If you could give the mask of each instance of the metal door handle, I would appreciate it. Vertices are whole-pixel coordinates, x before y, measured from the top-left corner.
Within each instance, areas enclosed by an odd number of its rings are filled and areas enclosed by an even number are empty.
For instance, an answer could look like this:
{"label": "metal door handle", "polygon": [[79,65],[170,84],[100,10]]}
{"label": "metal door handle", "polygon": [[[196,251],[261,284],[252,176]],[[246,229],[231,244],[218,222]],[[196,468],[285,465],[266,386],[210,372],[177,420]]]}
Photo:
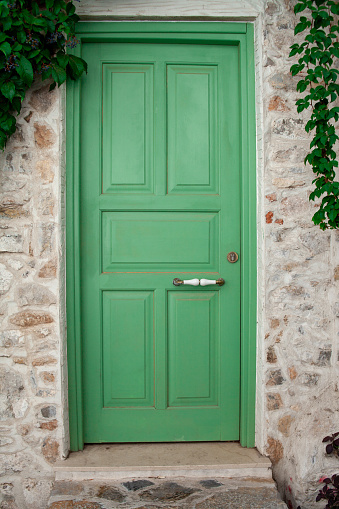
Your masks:
{"label": "metal door handle", "polygon": [[178,278],[173,279],[173,285],[177,286],[184,285],[199,286],[199,284],[202,286],[213,285],[223,286],[225,282],[224,279],[220,278],[216,280],[202,279],[200,281],[196,278],[188,280],[182,280]]}
{"label": "metal door handle", "polygon": [[199,279],[196,278],[188,280],[180,280],[179,278],[175,278],[173,281],[173,284],[176,286],[184,285],[199,286]]}
{"label": "metal door handle", "polygon": [[225,281],[223,280],[225,279],[219,278],[216,280],[202,279],[200,280],[200,284],[201,286],[216,285],[220,286],[224,285]]}

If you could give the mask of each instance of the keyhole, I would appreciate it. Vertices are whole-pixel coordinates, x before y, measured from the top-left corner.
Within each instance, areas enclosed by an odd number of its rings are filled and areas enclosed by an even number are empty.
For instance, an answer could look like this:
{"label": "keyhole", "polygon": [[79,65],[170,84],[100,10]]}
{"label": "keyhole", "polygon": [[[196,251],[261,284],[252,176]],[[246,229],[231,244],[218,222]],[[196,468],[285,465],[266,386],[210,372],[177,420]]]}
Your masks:
{"label": "keyhole", "polygon": [[235,252],[231,252],[227,254],[227,259],[230,263],[234,263],[237,262],[238,258],[238,254]]}

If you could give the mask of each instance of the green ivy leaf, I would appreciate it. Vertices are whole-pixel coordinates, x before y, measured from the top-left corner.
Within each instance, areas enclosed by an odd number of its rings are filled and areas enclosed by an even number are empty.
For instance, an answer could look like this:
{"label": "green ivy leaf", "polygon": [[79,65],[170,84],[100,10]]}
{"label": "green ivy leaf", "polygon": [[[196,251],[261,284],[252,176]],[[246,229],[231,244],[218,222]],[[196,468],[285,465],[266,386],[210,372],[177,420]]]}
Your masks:
{"label": "green ivy leaf", "polygon": [[1,87],[1,93],[8,99],[12,102],[13,99],[15,94],[15,87],[13,83],[11,82],[5,82]]}
{"label": "green ivy leaf", "polygon": [[26,32],[23,30],[19,30],[17,33],[17,39],[20,44],[24,44],[26,40]]}
{"label": "green ivy leaf", "polygon": [[294,10],[295,14],[296,14],[303,11],[304,9],[305,11],[306,5],[305,3],[297,3],[294,8]]}
{"label": "green ivy leaf", "polygon": [[67,75],[66,70],[61,67],[57,64],[54,63],[52,69],[52,77],[54,80],[58,85],[59,86],[66,81]]}
{"label": "green ivy leaf", "polygon": [[87,63],[82,59],[76,56],[70,54],[69,59],[69,65],[71,66],[73,73],[75,77],[80,77],[84,71],[87,73]]}
{"label": "green ivy leaf", "polygon": [[65,69],[69,61],[69,55],[65,54],[63,51],[59,51],[56,56],[58,63],[61,67]]}
{"label": "green ivy leaf", "polygon": [[9,43],[7,42],[2,42],[4,43],[0,44],[0,51],[1,51],[6,55],[4,56],[9,57],[11,53],[11,47]]}
{"label": "green ivy leaf", "polygon": [[33,70],[31,62],[25,57],[26,56],[21,55],[17,71],[19,75],[22,79],[26,85],[31,86],[31,85],[33,81]]}

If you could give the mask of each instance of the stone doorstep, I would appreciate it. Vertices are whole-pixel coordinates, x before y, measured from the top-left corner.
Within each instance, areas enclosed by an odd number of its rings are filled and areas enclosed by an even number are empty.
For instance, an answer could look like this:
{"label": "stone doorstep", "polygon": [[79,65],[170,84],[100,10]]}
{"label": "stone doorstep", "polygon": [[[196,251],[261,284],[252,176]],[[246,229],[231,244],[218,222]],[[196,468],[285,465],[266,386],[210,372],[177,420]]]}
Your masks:
{"label": "stone doorstep", "polygon": [[243,448],[237,443],[177,443],[173,444],[111,444],[87,445],[83,451],[71,453],[67,459],[56,463],[54,467],[56,480],[70,480],[79,481],[87,479],[110,480],[116,480],[132,478],[146,478],[150,477],[171,478],[177,477],[190,478],[246,478],[272,480],[271,463],[269,459],[259,454],[257,450]]}
{"label": "stone doorstep", "polygon": [[229,479],[221,478],[217,480],[212,478],[176,478],[164,479],[144,477],[140,479],[113,481],[94,480],[78,481],[56,481],[54,485],[48,505],[48,509],[113,509],[119,507],[124,508],[157,509],[288,509],[281,499],[273,480],[257,479]]}

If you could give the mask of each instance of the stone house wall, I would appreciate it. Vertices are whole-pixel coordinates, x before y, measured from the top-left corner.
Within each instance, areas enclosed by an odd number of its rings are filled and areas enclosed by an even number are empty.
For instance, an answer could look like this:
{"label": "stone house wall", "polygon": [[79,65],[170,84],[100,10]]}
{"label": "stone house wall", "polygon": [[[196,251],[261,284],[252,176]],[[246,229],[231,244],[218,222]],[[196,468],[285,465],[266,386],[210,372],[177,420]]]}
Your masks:
{"label": "stone house wall", "polygon": [[[313,172],[302,164],[309,142],[303,130],[307,113],[299,116],[294,105],[296,81],[290,74],[289,46],[295,41],[293,3],[286,0],[243,0],[238,2],[215,0],[208,2],[188,0],[129,1],[83,0],[77,9],[84,18],[169,16],[230,19],[254,21],[256,31],[256,50],[258,225],[258,336],[256,444],[261,453],[269,455],[273,463],[274,476],[287,500],[303,509],[321,506],[314,502],[320,475],[339,470],[338,460],[326,457],[321,439],[327,434],[337,430],[339,408],[338,397],[338,322],[339,236],[337,232],[322,232],[310,222],[315,205],[308,201]],[[53,462],[68,454],[67,389],[65,343],[64,224],[64,89],[48,92],[48,84],[36,83],[27,96],[18,122],[19,128],[0,157],[0,357],[0,484],[2,509],[44,509],[53,479]]]}

